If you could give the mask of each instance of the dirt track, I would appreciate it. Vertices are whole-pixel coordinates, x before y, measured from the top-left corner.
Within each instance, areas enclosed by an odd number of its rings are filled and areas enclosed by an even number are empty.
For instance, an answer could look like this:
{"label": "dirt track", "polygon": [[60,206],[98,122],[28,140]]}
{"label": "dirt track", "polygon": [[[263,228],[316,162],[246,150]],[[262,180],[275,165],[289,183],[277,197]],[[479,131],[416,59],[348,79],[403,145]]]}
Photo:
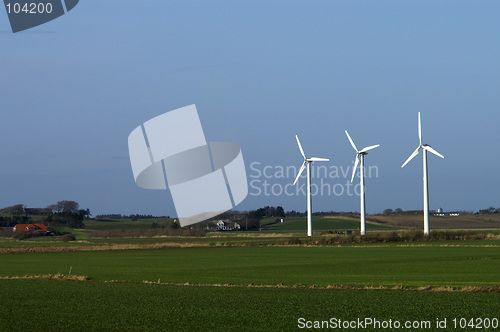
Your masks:
{"label": "dirt track", "polygon": [[[433,216],[430,217],[430,224],[432,229],[469,229],[500,228],[500,215],[461,215],[456,217],[448,216],[441,217]],[[366,221],[387,226],[410,227],[422,227],[423,223],[423,215],[402,215],[400,216],[368,216]]]}

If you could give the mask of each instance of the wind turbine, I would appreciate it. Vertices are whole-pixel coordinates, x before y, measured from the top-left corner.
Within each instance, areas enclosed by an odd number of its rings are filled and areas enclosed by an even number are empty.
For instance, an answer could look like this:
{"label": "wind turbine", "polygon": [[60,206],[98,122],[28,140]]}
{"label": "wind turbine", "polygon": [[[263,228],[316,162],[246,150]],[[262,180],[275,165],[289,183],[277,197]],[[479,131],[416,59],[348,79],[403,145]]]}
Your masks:
{"label": "wind turbine", "polygon": [[307,224],[308,228],[307,235],[312,236],[313,235],[312,222],[312,208],[311,185],[311,177],[310,164],[315,161],[329,161],[329,159],[323,158],[311,157],[313,158],[307,158],[302,147],[299,139],[296,134],[296,139],[301,153],[304,159],[304,161],[293,184],[295,185],[307,165]]}
{"label": "wind turbine", "polygon": [[418,116],[418,125],[419,145],[417,148],[401,167],[403,167],[411,161],[414,157],[418,155],[420,149],[423,149],[423,181],[424,203],[424,234],[428,236],[430,231],[429,222],[429,203],[428,180],[427,150],[432,153],[439,157],[444,158],[444,156],[439,153],[435,150],[428,144],[422,144],[421,116],[419,111]]}
{"label": "wind turbine", "polygon": [[356,152],[356,157],[352,175],[351,182],[352,184],[355,174],[355,173],[359,163],[361,163],[360,168],[361,172],[360,179],[361,192],[360,195],[361,205],[360,209],[361,221],[361,235],[366,235],[366,224],[365,201],[365,174],[364,161],[364,157],[367,153],[367,152],[380,146],[379,144],[371,146],[366,147],[359,151],[351,138],[346,129],[345,132],[353,148]]}

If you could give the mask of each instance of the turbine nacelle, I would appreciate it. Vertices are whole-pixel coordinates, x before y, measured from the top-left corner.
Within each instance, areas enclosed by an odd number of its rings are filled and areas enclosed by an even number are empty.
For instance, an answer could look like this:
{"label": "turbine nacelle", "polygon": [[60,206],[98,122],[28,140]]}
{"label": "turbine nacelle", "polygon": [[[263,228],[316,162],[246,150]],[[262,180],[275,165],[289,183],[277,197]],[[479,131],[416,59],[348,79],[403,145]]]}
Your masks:
{"label": "turbine nacelle", "polygon": [[299,139],[297,135],[296,134],[296,138],[299,149],[304,159],[304,161],[293,184],[295,185],[302,173],[308,164],[309,164],[316,161],[329,161],[329,159],[325,158],[321,158],[315,157],[307,158],[305,154]]}
{"label": "turbine nacelle", "polygon": [[368,155],[367,154],[367,152],[380,146],[379,144],[366,147],[359,151],[348,133],[346,129],[345,132],[353,148],[356,152],[355,164],[353,170],[351,181],[352,184],[355,174],[356,170],[360,161],[360,156]]}
{"label": "turbine nacelle", "polygon": [[416,156],[417,156],[420,151],[420,149],[424,149],[426,151],[430,152],[435,155],[441,158],[445,157],[435,150],[428,144],[423,144],[422,141],[422,135],[421,116],[419,111],[418,116],[418,127],[419,145],[415,151],[410,156],[401,167],[402,169],[407,164]]}

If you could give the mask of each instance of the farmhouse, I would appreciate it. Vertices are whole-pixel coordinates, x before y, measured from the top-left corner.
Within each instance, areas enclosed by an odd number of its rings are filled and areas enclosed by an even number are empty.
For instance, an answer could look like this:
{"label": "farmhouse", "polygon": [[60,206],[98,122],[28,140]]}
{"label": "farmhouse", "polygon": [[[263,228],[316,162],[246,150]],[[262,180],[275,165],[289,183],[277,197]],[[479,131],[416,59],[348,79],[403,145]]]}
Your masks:
{"label": "farmhouse", "polygon": [[241,226],[237,223],[233,223],[229,220],[223,221],[224,220],[219,220],[217,223],[217,230],[220,231],[224,231],[241,230]]}
{"label": "farmhouse", "polygon": [[217,223],[217,230],[222,230],[226,231],[227,230],[231,230],[231,227],[227,224],[229,223],[222,220],[219,220]]}
{"label": "farmhouse", "polygon": [[47,233],[48,231],[45,225],[43,224],[18,224],[14,226],[13,231],[32,232],[42,232]]}
{"label": "farmhouse", "polygon": [[432,216],[442,216],[440,217],[447,216],[458,216],[461,214],[458,212],[444,212],[442,208],[438,208],[437,212],[432,214],[434,215]]}

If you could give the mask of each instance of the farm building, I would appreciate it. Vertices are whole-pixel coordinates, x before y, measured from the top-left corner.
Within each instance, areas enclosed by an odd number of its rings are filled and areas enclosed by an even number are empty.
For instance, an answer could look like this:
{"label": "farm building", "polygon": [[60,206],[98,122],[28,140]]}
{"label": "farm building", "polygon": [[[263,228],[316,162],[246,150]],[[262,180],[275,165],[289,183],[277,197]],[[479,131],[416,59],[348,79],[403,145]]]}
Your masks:
{"label": "farm building", "polygon": [[220,231],[224,231],[241,230],[241,226],[237,223],[229,221],[231,220],[222,221],[224,220],[219,220],[217,223],[217,230]]}
{"label": "farm building", "polygon": [[18,224],[14,226],[13,231],[33,232],[42,232],[46,233],[48,232],[47,227],[43,224]]}
{"label": "farm building", "polygon": [[438,208],[436,212],[437,213],[433,213],[433,216],[442,216],[440,217],[447,216],[458,216],[461,214],[458,212],[445,212],[442,208]]}

